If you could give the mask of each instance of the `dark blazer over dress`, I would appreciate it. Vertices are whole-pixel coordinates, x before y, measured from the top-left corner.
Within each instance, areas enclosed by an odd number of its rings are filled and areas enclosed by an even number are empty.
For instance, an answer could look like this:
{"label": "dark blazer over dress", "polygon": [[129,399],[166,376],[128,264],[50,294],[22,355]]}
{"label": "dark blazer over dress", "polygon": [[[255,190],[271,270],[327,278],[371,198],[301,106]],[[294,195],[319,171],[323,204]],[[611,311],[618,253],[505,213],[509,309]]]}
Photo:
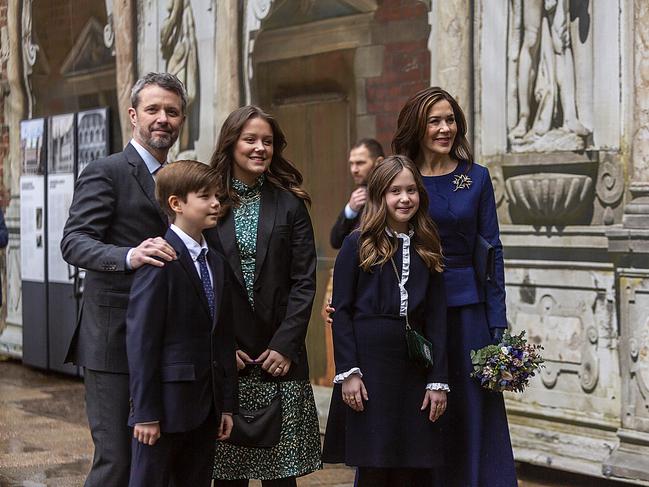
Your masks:
{"label": "dark blazer over dress", "polygon": [[[214,478],[227,480],[255,478],[265,480],[285,479],[309,473],[321,467],[317,413],[310,382],[305,339],[315,292],[316,256],[312,226],[305,202],[292,193],[281,189],[262,177],[252,188],[235,181],[242,191],[259,196],[259,205],[256,209],[253,199],[236,210],[245,209],[241,214],[233,209],[206,236],[209,243],[223,252],[236,278],[231,291],[237,347],[254,359],[269,348],[291,359],[291,365],[286,375],[277,377],[262,371],[260,367],[248,365],[239,373],[239,400],[241,409],[256,409],[266,406],[279,391],[282,399],[282,421],[280,441],[272,448],[250,448],[236,446],[226,442],[219,443],[216,448]],[[255,250],[252,256],[248,239],[255,238]],[[254,269],[249,265],[254,258]]]}
{"label": "dark blazer over dress", "polygon": [[310,218],[304,203],[291,193],[280,189],[267,180],[262,186],[260,212],[258,224],[254,289],[254,311],[249,302],[241,267],[235,232],[234,211],[230,210],[215,228],[205,232],[208,243],[224,254],[230,265],[236,279],[233,287],[232,300],[236,323],[235,331],[238,348],[243,350],[253,359],[269,348],[293,360],[289,372],[279,380],[308,379],[309,373],[305,343],[306,333],[315,294],[315,280],[316,262],[314,241]]}
{"label": "dark blazer over dress", "polygon": [[[444,273],[448,305],[448,330],[449,378],[448,419],[453,429],[446,441],[448,445],[448,485],[462,487],[512,487],[516,485],[516,475],[505,409],[502,394],[485,391],[470,375],[473,369],[469,353],[492,343],[490,329],[507,327],[505,300],[504,265],[493,188],[488,170],[475,162],[470,167],[462,160],[451,174],[439,176],[424,176],[423,180],[429,196],[429,214],[437,225],[442,243],[446,267]],[[473,266],[473,255],[478,233],[495,248],[495,276],[484,286],[480,284]],[[458,185],[454,182],[463,176],[470,178],[471,184]]]}
{"label": "dark blazer over dress", "polygon": [[[426,370],[409,360],[405,336],[405,319],[400,316],[400,293],[396,274],[390,262],[366,272],[360,268],[358,252],[359,232],[353,232],[345,240],[336,260],[334,271],[333,306],[336,310],[333,323],[334,354],[337,375],[356,367],[360,368],[369,397],[364,403],[364,411],[356,412],[342,403],[341,385],[334,386],[325,440],[323,460],[332,463],[345,463],[352,466],[390,468],[432,468],[442,464],[443,454],[439,423],[432,423],[428,418],[429,412],[420,410],[428,383],[447,383],[446,326],[446,302],[442,275],[429,270],[410,243],[410,275],[405,286],[408,292],[408,313],[410,324],[433,343],[434,366]],[[394,257],[397,270],[401,270],[403,241],[399,238],[399,248]]]}

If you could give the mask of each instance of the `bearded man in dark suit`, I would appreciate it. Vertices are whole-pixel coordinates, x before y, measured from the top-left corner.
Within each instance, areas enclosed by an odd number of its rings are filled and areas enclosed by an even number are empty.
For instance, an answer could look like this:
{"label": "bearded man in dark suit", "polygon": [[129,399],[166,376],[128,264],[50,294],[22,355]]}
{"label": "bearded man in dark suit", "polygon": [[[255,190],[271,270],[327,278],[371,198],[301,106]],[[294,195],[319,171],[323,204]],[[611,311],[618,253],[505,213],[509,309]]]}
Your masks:
{"label": "bearded man in dark suit", "polygon": [[330,233],[330,243],[333,249],[340,249],[345,238],[350,233],[359,225],[361,214],[367,198],[367,182],[372,169],[385,158],[382,146],[377,140],[370,138],[362,138],[350,149],[349,160],[350,173],[354,181],[356,188],[351,194],[348,202],[339,215]]}
{"label": "bearded man in dark suit", "polygon": [[136,82],[132,90],[129,115],[134,135],[123,151],[93,162],[84,169],[76,184],[73,200],[61,243],[62,256],[70,264],[87,270],[81,308],[76,329],[70,343],[66,362],[72,362],[84,368],[87,413],[95,449],[92,467],[85,483],[86,487],[124,487],[128,485],[131,450],[130,430],[127,425],[129,412],[129,383],[125,339],[125,318],[134,271],[145,264],[159,266],[176,258],[175,250],[162,238],[168,227],[167,218],[155,199],[155,173],[166,162],[169,149],[174,145],[184,122],[187,98],[184,86],[175,76],[167,73],[149,73]]}

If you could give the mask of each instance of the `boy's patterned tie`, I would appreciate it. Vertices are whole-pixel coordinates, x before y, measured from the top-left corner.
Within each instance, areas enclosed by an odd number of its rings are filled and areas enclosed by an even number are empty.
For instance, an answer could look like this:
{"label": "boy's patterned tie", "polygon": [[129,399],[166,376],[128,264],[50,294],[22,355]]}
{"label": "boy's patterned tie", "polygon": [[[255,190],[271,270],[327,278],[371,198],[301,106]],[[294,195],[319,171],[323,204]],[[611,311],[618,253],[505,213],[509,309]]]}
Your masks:
{"label": "boy's patterned tie", "polygon": [[199,264],[200,272],[201,279],[203,287],[208,304],[211,318],[214,318],[215,308],[215,299],[213,287],[210,280],[208,269],[206,261],[206,257],[207,249],[203,249],[197,258]]}

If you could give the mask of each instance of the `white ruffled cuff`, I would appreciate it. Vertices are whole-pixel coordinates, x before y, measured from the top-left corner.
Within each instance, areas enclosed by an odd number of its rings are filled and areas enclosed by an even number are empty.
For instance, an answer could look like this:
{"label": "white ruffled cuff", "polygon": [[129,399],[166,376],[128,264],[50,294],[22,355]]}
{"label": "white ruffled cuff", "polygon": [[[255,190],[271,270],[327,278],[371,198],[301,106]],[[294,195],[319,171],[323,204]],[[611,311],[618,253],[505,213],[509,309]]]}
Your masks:
{"label": "white ruffled cuff", "polygon": [[450,392],[450,388],[449,388],[448,384],[442,383],[428,383],[426,386],[426,390],[437,391],[443,391]]}
{"label": "white ruffled cuff", "polygon": [[337,374],[334,378],[333,383],[336,384],[342,383],[345,379],[354,374],[357,374],[362,378],[363,375],[359,367],[354,367],[346,372],[339,374]]}

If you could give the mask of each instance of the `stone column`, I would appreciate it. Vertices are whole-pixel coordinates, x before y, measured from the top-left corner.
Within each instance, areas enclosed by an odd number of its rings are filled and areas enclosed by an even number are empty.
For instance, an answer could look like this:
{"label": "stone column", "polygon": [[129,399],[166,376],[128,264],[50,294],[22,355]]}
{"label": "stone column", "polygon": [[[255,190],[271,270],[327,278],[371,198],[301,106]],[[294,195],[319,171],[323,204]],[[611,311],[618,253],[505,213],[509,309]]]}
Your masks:
{"label": "stone column", "polygon": [[633,198],[624,208],[623,223],[612,228],[607,233],[609,240],[609,249],[617,263],[616,272],[618,278],[620,321],[620,359],[623,389],[621,401],[621,426],[618,431],[619,445],[603,465],[603,474],[628,479],[649,481],[649,385],[649,346],[647,310],[649,302],[649,94],[649,5],[645,0],[634,0],[633,5],[633,77],[634,81],[632,141],[632,179],[628,187]]}
{"label": "stone column", "polygon": [[633,179],[629,187],[633,199],[626,205],[623,220],[623,227],[633,229],[649,229],[649,48],[649,4],[641,0],[635,0],[634,5],[634,74],[635,84],[634,123],[635,127],[632,144]]}
{"label": "stone column", "polygon": [[5,100],[5,118],[9,131],[9,151],[3,163],[3,180],[9,199],[9,204],[5,211],[5,217],[10,236],[9,243],[6,252],[6,291],[3,307],[6,311],[6,327],[0,329],[0,350],[19,357],[22,352],[22,317],[19,233],[20,223],[20,210],[19,187],[21,168],[20,121],[28,116],[28,94],[25,84],[25,70],[23,54],[23,30],[22,25],[24,2],[20,0],[9,0],[7,7],[7,38],[8,42],[7,75],[7,88],[4,92]]}
{"label": "stone column", "polygon": [[[470,132],[472,128],[473,101],[472,86],[473,67],[472,62],[473,39],[471,2],[463,0],[446,0],[442,1],[432,1],[428,17],[431,28],[428,45],[431,55],[431,67],[430,82],[431,86],[439,86],[449,91],[456,99],[464,111]],[[471,141],[472,134],[467,134]]]}
{"label": "stone column", "polygon": [[135,4],[133,0],[113,0],[113,22],[116,68],[116,87],[122,139],[124,145],[131,139],[132,129],[127,109],[131,106],[130,97],[130,92],[137,78],[137,67],[136,58],[137,38]]}
{"label": "stone column", "polygon": [[239,46],[240,28],[240,20],[237,0],[219,0],[216,5],[216,24],[215,47],[216,58],[215,67],[215,90],[213,99],[214,109],[215,145],[219,134],[222,123],[230,112],[239,106],[241,97],[240,88],[240,51]]}

